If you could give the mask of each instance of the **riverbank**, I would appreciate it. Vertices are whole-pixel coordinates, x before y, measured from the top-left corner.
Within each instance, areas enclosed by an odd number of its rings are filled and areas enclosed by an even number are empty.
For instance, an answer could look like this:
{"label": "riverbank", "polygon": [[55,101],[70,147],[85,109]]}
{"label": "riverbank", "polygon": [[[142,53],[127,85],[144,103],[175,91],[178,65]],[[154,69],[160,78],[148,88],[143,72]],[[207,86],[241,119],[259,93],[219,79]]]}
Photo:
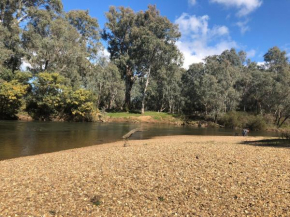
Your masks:
{"label": "riverbank", "polygon": [[263,138],[244,137],[200,136],[173,136],[140,141],[129,141],[129,147],[124,147],[124,142],[119,142],[41,155],[8,160],[0,162],[0,216],[18,215],[25,216],[117,216],[160,216],[164,215],[191,216],[195,215],[208,216],[212,215],[223,216],[244,216],[248,215],[265,216],[286,216],[290,211],[290,152],[290,148],[264,147],[255,142]]}
{"label": "riverbank", "polygon": [[[175,114],[171,114],[162,112],[146,111],[144,114],[136,113],[119,112],[105,113],[100,113],[95,117],[93,122],[112,123],[131,123],[138,124],[136,123],[155,124],[167,124],[179,126],[189,126],[205,128],[221,128],[241,130],[243,129],[243,127],[231,126],[233,125],[228,126],[222,123],[215,123],[211,121],[201,119],[193,120],[184,116]],[[289,124],[284,126],[280,128],[272,124],[268,124],[264,123],[265,127],[261,130],[255,123],[252,131],[264,131],[280,133],[289,133],[290,129]],[[18,120],[23,121],[34,121],[26,112],[22,112],[17,115],[18,116]],[[56,118],[51,121],[54,122],[64,122],[66,121]]]}
{"label": "riverbank", "polygon": [[182,125],[184,124],[184,120],[182,119],[180,115],[170,114],[162,112],[154,112],[148,111],[143,114],[137,113],[115,112],[117,113],[105,113],[105,114],[101,116],[101,120],[105,122],[109,122],[126,123],[126,122],[131,123],[139,123],[160,124],[167,124]]}

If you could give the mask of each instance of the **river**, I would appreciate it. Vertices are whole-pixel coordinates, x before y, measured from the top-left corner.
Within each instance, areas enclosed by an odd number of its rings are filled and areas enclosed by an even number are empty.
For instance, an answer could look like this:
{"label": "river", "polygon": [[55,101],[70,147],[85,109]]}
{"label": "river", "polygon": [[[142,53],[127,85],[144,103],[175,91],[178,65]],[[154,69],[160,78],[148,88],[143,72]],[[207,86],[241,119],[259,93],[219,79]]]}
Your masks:
{"label": "river", "polygon": [[[57,122],[32,122],[10,121],[0,121],[0,160],[2,160],[14,158],[58,151],[89,146],[121,140],[122,136],[131,130],[138,127],[144,130],[133,135],[130,139],[148,139],[157,136],[180,135],[215,135],[232,136],[236,133],[241,134],[240,130],[238,131],[227,129],[199,128],[184,126],[186,127],[170,125],[137,124],[131,123],[79,123]],[[250,136],[277,136],[277,133],[261,132],[250,132]]]}

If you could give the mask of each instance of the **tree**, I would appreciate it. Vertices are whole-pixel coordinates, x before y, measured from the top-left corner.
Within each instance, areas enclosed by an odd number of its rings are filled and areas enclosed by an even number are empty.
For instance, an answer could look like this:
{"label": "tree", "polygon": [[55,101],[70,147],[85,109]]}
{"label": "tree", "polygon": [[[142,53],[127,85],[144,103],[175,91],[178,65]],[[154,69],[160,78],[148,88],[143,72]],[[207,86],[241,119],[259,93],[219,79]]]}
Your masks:
{"label": "tree", "polygon": [[240,96],[241,94],[237,86],[243,66],[244,59],[244,53],[240,52],[239,56],[234,49],[224,51],[221,55],[217,55],[206,57],[204,64],[195,64],[191,65],[188,71],[184,75],[182,79],[184,88],[183,93],[186,100],[184,104],[190,107],[185,110],[190,113],[197,110],[203,112],[205,116],[210,115],[216,123],[220,114],[236,110],[240,101]]}
{"label": "tree", "polygon": [[87,76],[88,82],[87,88],[94,93],[97,99],[96,101],[96,105],[98,108],[113,109],[117,109],[117,110],[122,108],[124,104],[124,88],[125,90],[123,79],[122,81],[121,75],[116,65],[112,62],[107,61],[106,58],[101,58],[94,68],[91,74]]}
{"label": "tree", "polygon": [[269,49],[267,53],[263,56],[266,63],[269,73],[273,74],[273,82],[274,80],[273,87],[271,97],[267,102],[272,106],[270,107],[276,118],[275,123],[277,127],[281,127],[285,122],[286,120],[290,118],[290,97],[289,99],[290,91],[289,87],[290,83],[290,66],[288,60],[286,51],[281,51],[278,47],[274,47]]}
{"label": "tree", "polygon": [[[22,28],[19,26],[25,26],[26,22],[29,22],[32,16],[40,11],[46,11],[52,13],[60,13],[62,10],[62,5],[60,0],[20,0],[11,0],[7,1],[0,1],[0,35],[2,35],[0,44],[0,50],[1,48],[1,43],[8,52],[4,58],[4,66],[12,70],[12,72],[18,70],[21,64],[21,58],[25,55],[21,45],[21,40],[20,36],[22,32]],[[3,57],[2,54],[0,54],[0,61]]]}
{"label": "tree", "polygon": [[71,11],[65,17],[50,13],[46,11],[40,11],[34,14],[23,34],[24,42],[24,46],[28,54],[27,59],[32,66],[31,69],[35,73],[47,71],[57,71],[62,75],[69,79],[72,86],[77,87],[81,85],[86,86],[86,76],[93,68],[94,60],[96,57],[100,47],[99,40],[100,37],[97,20],[90,17],[86,11]]}
{"label": "tree", "polygon": [[134,75],[136,68],[136,58],[137,54],[136,45],[136,40],[134,32],[139,30],[136,24],[136,15],[132,9],[128,8],[121,7],[117,8],[112,6],[106,14],[108,20],[105,27],[103,34],[103,39],[108,41],[108,52],[109,50],[111,60],[115,62],[122,76],[125,81],[125,88],[126,86],[125,95],[125,109],[128,110],[130,109],[131,99],[131,91],[135,80]]}
{"label": "tree", "polygon": [[278,73],[286,67],[288,67],[288,59],[285,51],[281,51],[278,47],[274,47],[270,49],[269,49],[267,53],[264,56],[264,60],[269,71],[271,71],[277,74]]}
{"label": "tree", "polygon": [[108,41],[108,49],[111,55],[111,59],[116,63],[125,80],[126,91],[125,98],[125,107],[127,110],[130,108],[131,94],[132,87],[137,77],[144,77],[146,80],[142,100],[142,112],[144,112],[145,101],[145,97],[152,71],[157,72],[161,65],[175,60],[177,62],[180,55],[175,45],[175,43],[180,36],[177,26],[171,23],[166,17],[162,17],[155,6],[149,6],[147,11],[135,13],[129,8],[120,7],[117,9],[112,6],[106,15],[108,20],[103,34],[103,38]]}
{"label": "tree", "polygon": [[137,69],[139,77],[143,77],[145,81],[144,88],[142,95],[142,105],[141,112],[143,115],[145,108],[145,101],[147,89],[150,81],[151,74],[157,73],[160,68],[164,65],[168,65],[173,63],[177,64],[181,64],[181,55],[175,44],[179,38],[180,34],[178,30],[178,26],[171,23],[166,17],[162,17],[158,11],[155,6],[149,5],[147,11],[143,12],[142,11],[137,14],[137,23],[139,27],[138,31],[134,31],[136,39],[137,53]]}
{"label": "tree", "polygon": [[165,111],[171,113],[180,113],[183,105],[183,98],[181,94],[182,86],[181,78],[184,71],[179,65],[175,64],[171,64],[167,65],[163,65],[162,68],[161,67],[153,78],[151,84],[148,88],[147,100],[147,104],[149,109],[162,112]]}

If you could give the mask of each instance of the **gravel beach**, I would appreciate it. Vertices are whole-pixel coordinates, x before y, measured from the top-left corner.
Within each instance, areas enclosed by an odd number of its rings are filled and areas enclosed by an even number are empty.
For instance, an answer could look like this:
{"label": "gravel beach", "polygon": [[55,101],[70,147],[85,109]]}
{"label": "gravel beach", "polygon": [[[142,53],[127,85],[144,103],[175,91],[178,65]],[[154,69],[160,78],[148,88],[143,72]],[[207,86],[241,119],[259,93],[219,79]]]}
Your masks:
{"label": "gravel beach", "polygon": [[[260,140],[264,138],[250,137],[196,136],[172,136],[139,141],[128,141],[128,147],[124,147],[124,142],[119,142],[22,158],[0,161],[0,216],[129,216],[290,216],[290,148],[267,147],[251,145],[251,141]],[[246,140],[249,144],[244,144]]]}

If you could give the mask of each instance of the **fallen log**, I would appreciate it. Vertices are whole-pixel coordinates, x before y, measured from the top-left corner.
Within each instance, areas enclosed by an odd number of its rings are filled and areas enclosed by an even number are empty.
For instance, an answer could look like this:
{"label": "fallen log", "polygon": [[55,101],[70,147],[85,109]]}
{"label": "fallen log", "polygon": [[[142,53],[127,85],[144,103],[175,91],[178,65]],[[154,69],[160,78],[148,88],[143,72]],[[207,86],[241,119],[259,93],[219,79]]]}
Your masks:
{"label": "fallen log", "polygon": [[143,131],[139,128],[135,128],[137,129],[134,129],[129,132],[122,137],[122,138],[126,140],[130,138],[133,134],[137,132],[139,132]]}

